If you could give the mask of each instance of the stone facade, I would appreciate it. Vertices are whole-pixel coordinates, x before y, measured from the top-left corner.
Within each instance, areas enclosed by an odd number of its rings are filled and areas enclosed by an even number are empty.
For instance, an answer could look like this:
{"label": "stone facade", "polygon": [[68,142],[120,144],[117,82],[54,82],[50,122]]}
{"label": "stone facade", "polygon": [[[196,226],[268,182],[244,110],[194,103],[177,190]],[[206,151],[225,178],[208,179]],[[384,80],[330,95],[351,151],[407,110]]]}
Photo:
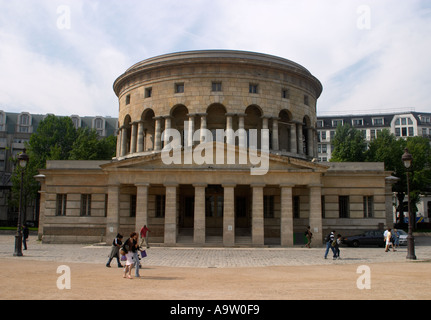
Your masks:
{"label": "stone facade", "polygon": [[[345,234],[388,224],[388,204],[391,198],[386,178],[389,174],[381,163],[363,164],[320,164],[312,160],[317,157],[316,102],[322,91],[321,83],[301,66],[289,60],[257,53],[215,50],[186,52],[165,55],[145,60],[131,67],[114,82],[114,90],[119,98],[119,128],[116,159],[107,162],[49,161],[39,177],[42,186],[40,236],[46,242],[70,242],[111,241],[118,232],[127,235],[146,224],[151,231],[149,241],[170,246],[179,244],[236,246],[241,245],[257,246],[270,245],[291,246],[302,241],[306,226],[311,225],[315,244],[321,244],[323,236],[330,228]],[[207,133],[215,135],[217,130],[234,131],[236,135],[211,139]],[[166,156],[179,153],[181,162],[166,163]],[[255,174],[257,157],[266,170]],[[258,141],[253,145],[251,137],[252,129],[257,129]],[[180,136],[167,136],[168,129],[175,130]]]}

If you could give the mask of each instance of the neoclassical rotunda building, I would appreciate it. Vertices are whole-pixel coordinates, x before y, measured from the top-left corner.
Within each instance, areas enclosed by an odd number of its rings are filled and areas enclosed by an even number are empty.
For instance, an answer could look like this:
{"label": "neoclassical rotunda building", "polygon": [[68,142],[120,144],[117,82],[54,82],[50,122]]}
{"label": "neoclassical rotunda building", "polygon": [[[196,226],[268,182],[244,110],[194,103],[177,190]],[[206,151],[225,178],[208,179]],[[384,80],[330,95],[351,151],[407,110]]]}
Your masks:
{"label": "neoclassical rotunda building", "polygon": [[49,161],[38,177],[41,182],[41,209],[39,235],[46,242],[80,242],[103,241],[110,243],[117,233],[127,234],[147,225],[150,230],[150,242],[168,246],[177,245],[261,246],[270,245],[291,246],[302,241],[306,227],[311,226],[315,244],[321,244],[323,235],[332,228],[346,234],[368,229],[377,229],[391,224],[391,185],[382,163],[328,163],[324,165],[317,162],[316,105],[323,86],[305,67],[286,59],[261,53],[223,50],[207,50],[175,53],[150,58],[133,65],[115,80],[113,88],[119,100],[117,150],[116,157],[110,161]]}

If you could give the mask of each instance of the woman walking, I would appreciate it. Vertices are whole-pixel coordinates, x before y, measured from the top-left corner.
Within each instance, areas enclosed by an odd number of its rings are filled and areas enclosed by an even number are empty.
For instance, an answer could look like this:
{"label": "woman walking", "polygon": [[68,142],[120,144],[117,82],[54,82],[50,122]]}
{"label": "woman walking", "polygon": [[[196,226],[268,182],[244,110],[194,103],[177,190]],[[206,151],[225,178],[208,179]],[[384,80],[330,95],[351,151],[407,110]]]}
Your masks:
{"label": "woman walking", "polygon": [[110,264],[114,257],[118,260],[117,261],[118,268],[122,268],[123,267],[120,261],[120,259],[119,252],[122,245],[122,240],[123,236],[121,234],[117,234],[116,238],[113,241],[110,255],[109,256],[108,262],[106,263],[106,267],[110,267]]}

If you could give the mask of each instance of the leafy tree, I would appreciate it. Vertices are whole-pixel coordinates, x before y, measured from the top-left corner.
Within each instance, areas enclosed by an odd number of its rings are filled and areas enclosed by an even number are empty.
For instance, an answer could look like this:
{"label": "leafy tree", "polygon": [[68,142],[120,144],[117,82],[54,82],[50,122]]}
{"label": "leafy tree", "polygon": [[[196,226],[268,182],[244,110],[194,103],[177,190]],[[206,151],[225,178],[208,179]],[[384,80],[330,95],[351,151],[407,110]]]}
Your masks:
{"label": "leafy tree", "polygon": [[343,125],[338,125],[333,141],[334,149],[331,156],[331,162],[361,162],[365,160],[366,143],[364,138],[362,132],[353,127],[348,124]]}
{"label": "leafy tree", "polygon": [[96,130],[87,128],[79,128],[77,131],[77,138],[74,143],[70,152],[69,160],[108,160],[115,156],[116,146],[116,138],[113,136],[101,139],[97,134]]}
{"label": "leafy tree", "polygon": [[392,171],[394,176],[399,178],[398,182],[394,184],[393,189],[397,194],[399,205],[398,210],[401,223],[403,221],[404,211],[403,205],[405,196],[407,193],[407,180],[406,169],[401,159],[406,147],[413,156],[412,166],[409,170],[410,174],[410,202],[412,210],[416,212],[416,205],[420,200],[420,194],[429,190],[431,183],[431,171],[430,167],[431,157],[431,151],[430,142],[427,138],[421,137],[409,137],[406,139],[399,139],[389,132],[390,131],[386,129],[378,134],[377,138],[370,143],[369,148],[365,154],[366,161],[375,162],[385,162],[385,170]]}
{"label": "leafy tree", "polygon": [[[112,136],[100,139],[95,130],[91,130],[87,128],[80,128],[76,130],[70,117],[57,117],[53,115],[49,115],[40,123],[35,133],[31,135],[26,151],[30,159],[24,173],[24,180],[23,191],[25,207],[35,198],[39,187],[37,182],[33,177],[38,174],[38,170],[46,167],[46,160],[109,160],[115,156],[116,146],[116,137]],[[21,168],[16,164],[12,178],[12,195],[8,204],[13,207],[18,207],[19,201],[21,174]],[[16,162],[16,158],[11,160]]]}

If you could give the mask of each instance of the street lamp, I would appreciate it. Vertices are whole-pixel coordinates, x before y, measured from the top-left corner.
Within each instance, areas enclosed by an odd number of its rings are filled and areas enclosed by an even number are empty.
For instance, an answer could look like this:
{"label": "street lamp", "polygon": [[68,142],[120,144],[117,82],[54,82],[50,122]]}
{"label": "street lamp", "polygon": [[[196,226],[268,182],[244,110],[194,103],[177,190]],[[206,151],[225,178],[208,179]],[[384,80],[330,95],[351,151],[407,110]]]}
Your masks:
{"label": "street lamp", "polygon": [[20,167],[22,168],[21,170],[20,193],[20,198],[18,218],[18,223],[17,230],[15,238],[15,250],[13,255],[16,256],[22,256],[22,220],[24,216],[22,210],[23,212],[23,190],[24,172],[26,167],[29,160],[29,156],[26,153],[26,149],[24,149],[22,153],[18,155],[17,159]]}
{"label": "street lamp", "polygon": [[409,177],[409,173],[410,169],[413,159],[412,155],[409,153],[407,147],[402,157],[402,160],[404,165],[407,170],[406,172],[407,178],[407,184],[408,206],[408,234],[407,238],[408,244],[408,250],[407,257],[405,258],[412,260],[416,260],[414,242],[414,238],[412,232],[413,219],[412,214],[410,202],[410,194]]}

